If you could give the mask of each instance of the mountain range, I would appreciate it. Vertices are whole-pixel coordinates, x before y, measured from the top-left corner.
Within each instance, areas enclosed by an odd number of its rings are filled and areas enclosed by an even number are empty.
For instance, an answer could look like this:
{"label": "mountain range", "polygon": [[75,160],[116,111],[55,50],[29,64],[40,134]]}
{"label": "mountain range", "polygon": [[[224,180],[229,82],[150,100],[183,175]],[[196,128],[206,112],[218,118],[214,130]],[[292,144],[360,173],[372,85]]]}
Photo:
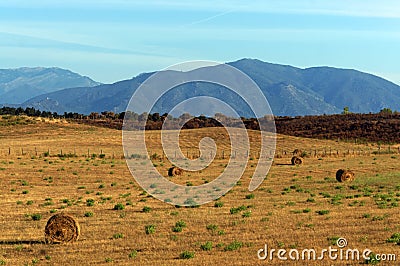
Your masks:
{"label": "mountain range", "polygon": [[61,89],[75,87],[92,87],[101,84],[87,77],[82,76],[68,70],[54,67],[50,68],[38,67],[31,68],[25,67],[12,69],[0,69],[0,104],[20,104],[36,96],[47,93],[50,93]]}
{"label": "mountain range", "polygon": [[[349,107],[350,112],[363,113],[378,112],[385,107],[394,110],[400,110],[400,86],[377,76],[351,69],[342,69],[330,67],[313,67],[304,69],[286,65],[273,64],[254,59],[242,59],[237,61],[228,63],[245,73],[256,82],[268,100],[274,115],[287,116],[311,115],[341,113],[344,107]],[[131,79],[121,81],[111,84],[102,84],[92,87],[96,82],[87,78],[88,86],[77,85],[72,86],[68,83],[69,88],[58,90],[55,85],[50,84],[46,88],[53,91],[33,97],[20,105],[24,107],[33,107],[37,109],[61,113],[66,112],[74,112],[86,114],[105,111],[124,112],[132,94],[152,73],[143,73]],[[247,106],[237,95],[227,93],[227,91],[217,86],[194,81],[180,86],[169,92],[159,100],[152,111],[162,113],[169,112],[173,106],[182,101],[194,96],[207,95],[220,99],[242,110],[241,116],[251,116]],[[32,85],[27,82],[25,95],[29,95]],[[210,112],[219,112],[212,106],[207,107]],[[192,106],[193,114],[197,115],[196,106]],[[21,90],[25,87],[20,86]]]}

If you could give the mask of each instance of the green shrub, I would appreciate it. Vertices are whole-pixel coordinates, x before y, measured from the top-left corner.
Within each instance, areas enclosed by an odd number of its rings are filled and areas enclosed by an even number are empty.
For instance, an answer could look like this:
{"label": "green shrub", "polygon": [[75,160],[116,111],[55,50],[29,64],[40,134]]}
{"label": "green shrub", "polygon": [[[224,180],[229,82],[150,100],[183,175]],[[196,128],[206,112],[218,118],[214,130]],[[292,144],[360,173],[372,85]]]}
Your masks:
{"label": "green shrub", "polygon": [[388,243],[400,243],[400,233],[396,233],[394,234],[389,238],[385,241]]}
{"label": "green shrub", "polygon": [[175,226],[185,228],[186,227],[186,223],[182,220],[178,221],[177,221],[175,225]]}
{"label": "green shrub", "polygon": [[209,230],[213,231],[217,230],[218,226],[214,224],[210,224],[206,226],[206,229]]}
{"label": "green shrub", "polygon": [[41,220],[42,216],[41,214],[32,214],[31,216],[32,220],[37,221]]}
{"label": "green shrub", "polygon": [[142,212],[147,213],[149,213],[151,211],[151,207],[145,206],[144,206],[142,210]]}
{"label": "green shrub", "polygon": [[195,254],[194,252],[187,251],[183,251],[179,256],[180,259],[189,259],[194,258]]}
{"label": "green shrub", "polygon": [[145,228],[145,233],[147,234],[151,234],[155,233],[156,229],[156,226],[152,224],[150,225],[146,225]]}
{"label": "green shrub", "polygon": [[213,250],[212,249],[213,245],[212,242],[208,241],[206,242],[200,246],[202,250],[207,251]]}
{"label": "green shrub", "polygon": [[231,208],[230,211],[231,214],[235,214],[239,212],[247,209],[247,207],[243,205],[242,206],[234,208]]}
{"label": "green shrub", "polygon": [[255,195],[252,193],[247,195],[244,197],[247,199],[254,199]]}
{"label": "green shrub", "polygon": [[224,203],[220,201],[216,201],[218,202],[215,202],[214,207],[220,208],[218,207],[223,207]]}
{"label": "green shrub", "polygon": [[232,251],[240,249],[243,245],[243,243],[236,240],[226,246],[224,247],[224,251]]}
{"label": "green shrub", "polygon": [[94,215],[93,212],[87,212],[83,215],[86,217],[92,217]]}
{"label": "green shrub", "polygon": [[93,199],[87,199],[86,201],[86,205],[89,206],[94,206],[95,202],[95,200]]}
{"label": "green shrub", "polygon": [[182,232],[183,228],[178,226],[174,226],[172,229],[173,232]]}
{"label": "green shrub", "polygon": [[251,211],[247,211],[243,213],[242,216],[244,218],[252,216],[251,215]]}
{"label": "green shrub", "polygon": [[129,254],[129,258],[135,258],[137,256],[137,252],[138,251],[134,250],[130,252],[132,253]]}
{"label": "green shrub", "polygon": [[122,210],[126,207],[121,203],[119,203],[115,205],[113,209],[116,210]]}
{"label": "green shrub", "polygon": [[125,236],[121,233],[117,233],[113,235],[114,240],[115,239],[119,239],[124,237]]}
{"label": "green shrub", "polygon": [[378,259],[376,254],[372,252],[373,253],[370,253],[369,257],[365,260],[365,264],[369,264],[374,265],[379,263],[380,261],[380,259]]}

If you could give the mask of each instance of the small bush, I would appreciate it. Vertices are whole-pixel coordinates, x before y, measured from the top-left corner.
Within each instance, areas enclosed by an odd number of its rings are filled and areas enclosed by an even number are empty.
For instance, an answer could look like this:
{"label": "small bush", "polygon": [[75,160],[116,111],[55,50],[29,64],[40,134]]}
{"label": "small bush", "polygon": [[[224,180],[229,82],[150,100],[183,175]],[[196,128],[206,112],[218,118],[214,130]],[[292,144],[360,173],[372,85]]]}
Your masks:
{"label": "small bush", "polygon": [[179,256],[180,259],[189,259],[194,258],[195,254],[194,252],[187,251],[183,251]]}
{"label": "small bush", "polygon": [[218,226],[214,224],[210,224],[206,226],[206,229],[209,230],[213,231],[217,230]]}
{"label": "small bush", "polygon": [[177,221],[175,225],[176,226],[178,226],[184,228],[186,227],[186,223],[182,220],[178,221]]}
{"label": "small bush", "polygon": [[231,214],[235,214],[239,212],[247,209],[246,206],[242,205],[242,206],[234,208],[231,208],[230,211]]}
{"label": "small bush", "polygon": [[244,197],[247,199],[254,199],[255,195],[252,193],[247,195]]}
{"label": "small bush", "polygon": [[252,216],[251,215],[251,211],[247,211],[243,213],[242,216],[244,218]]}
{"label": "small bush", "polygon": [[144,206],[142,210],[142,212],[147,213],[149,213],[151,211],[151,207],[145,206]]}
{"label": "small bush", "polygon": [[316,211],[317,214],[322,215],[326,215],[330,213],[330,211],[328,210],[320,210]]}
{"label": "small bush", "polygon": [[371,253],[367,259],[365,260],[365,264],[369,264],[374,265],[379,263],[380,261],[380,259],[378,259],[376,254],[375,253]]}
{"label": "small bush", "polygon": [[93,217],[94,213],[93,215],[93,212],[87,212],[83,215],[86,217]]}
{"label": "small bush", "polygon": [[219,207],[223,207],[224,203],[220,201],[216,201],[218,202],[215,202],[214,207],[221,208]]}
{"label": "small bush", "polygon": [[394,234],[389,238],[385,241],[388,243],[400,243],[400,233],[396,233]]}
{"label": "small bush", "polygon": [[202,250],[207,251],[213,250],[212,249],[213,245],[212,242],[208,241],[206,242],[200,246]]}
{"label": "small bush", "polygon": [[224,251],[232,251],[240,249],[243,245],[243,243],[236,240],[226,246],[224,247]]}
{"label": "small bush", "polygon": [[129,254],[129,258],[135,258],[137,256],[137,252],[138,251],[134,250]]}
{"label": "small bush", "polygon": [[115,239],[119,239],[124,237],[125,236],[121,233],[117,233],[113,235],[114,240]]}
{"label": "small bush", "polygon": [[121,203],[119,203],[115,205],[113,209],[116,210],[122,210],[126,207]]}
{"label": "small bush", "polygon": [[150,225],[146,225],[145,228],[145,233],[147,234],[151,234],[155,233],[156,229],[156,226],[152,224]]}
{"label": "small bush", "polygon": [[31,216],[32,220],[37,221],[41,220],[42,216],[41,214],[32,214]]}
{"label": "small bush", "polygon": [[87,199],[86,201],[86,205],[89,206],[94,206],[95,202],[94,199]]}
{"label": "small bush", "polygon": [[174,226],[172,229],[173,232],[182,232],[183,228],[178,226]]}

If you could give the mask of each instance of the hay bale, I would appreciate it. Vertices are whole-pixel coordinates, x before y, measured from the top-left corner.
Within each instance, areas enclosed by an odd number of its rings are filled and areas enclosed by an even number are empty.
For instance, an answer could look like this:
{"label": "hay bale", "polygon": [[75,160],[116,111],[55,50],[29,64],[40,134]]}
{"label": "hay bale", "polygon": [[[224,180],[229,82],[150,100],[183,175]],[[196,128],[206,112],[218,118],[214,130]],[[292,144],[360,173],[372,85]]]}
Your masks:
{"label": "hay bale", "polygon": [[338,182],[342,182],[353,181],[355,179],[355,175],[352,171],[348,170],[340,169],[336,172],[336,178]]}
{"label": "hay bale", "polygon": [[291,160],[292,165],[299,165],[303,163],[303,158],[297,156],[293,156]]}
{"label": "hay bale", "polygon": [[174,167],[169,168],[168,173],[168,175],[172,177],[173,176],[178,176],[182,175],[183,171],[183,170],[179,168],[174,166]]}
{"label": "hay bale", "polygon": [[48,221],[45,228],[45,243],[65,243],[72,242],[78,240],[80,233],[80,227],[78,222],[75,218],[71,216],[66,214],[61,213],[52,216]]}
{"label": "hay bale", "polygon": [[293,152],[293,156],[303,157],[302,154],[303,156],[303,151],[299,149],[295,149]]}

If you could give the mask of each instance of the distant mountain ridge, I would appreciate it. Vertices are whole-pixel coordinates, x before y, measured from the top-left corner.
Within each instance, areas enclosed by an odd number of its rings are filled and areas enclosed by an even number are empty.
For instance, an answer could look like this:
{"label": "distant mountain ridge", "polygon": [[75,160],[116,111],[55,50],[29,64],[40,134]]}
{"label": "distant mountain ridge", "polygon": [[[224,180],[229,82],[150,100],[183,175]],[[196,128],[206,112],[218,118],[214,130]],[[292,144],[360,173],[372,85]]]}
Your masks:
{"label": "distant mountain ridge", "polygon": [[0,104],[20,104],[34,97],[39,95],[56,91],[62,89],[76,87],[93,87],[101,84],[101,83],[94,81],[88,77],[82,76],[69,70],[55,67],[48,68],[42,67],[20,67],[22,68],[10,69],[0,69]]}
{"label": "distant mountain ridge", "polygon": [[[400,87],[394,83],[373,75],[350,69],[341,69],[330,67],[315,67],[303,69],[286,65],[273,64],[254,59],[243,59],[228,63],[244,72],[256,82],[268,100],[274,115],[285,116],[312,115],[340,113],[346,105],[351,112],[364,113],[375,113],[384,108],[389,108],[393,110],[400,110]],[[105,84],[94,87],[72,88],[44,94],[33,98],[23,103],[23,107],[30,106],[42,110],[55,111],[60,113],[69,112],[87,113],[105,111],[124,112],[131,96],[142,82],[154,73],[143,73],[131,79],[117,82],[113,84]],[[190,97],[205,95],[209,95],[227,102],[243,110],[241,116],[251,116],[242,101],[233,95],[229,95],[224,91],[214,86],[197,83],[188,83],[168,93],[168,97],[162,98],[155,107],[154,112],[164,113],[169,111],[175,104]],[[210,112],[217,111],[214,106],[209,105]],[[198,115],[194,106],[193,114]]]}

